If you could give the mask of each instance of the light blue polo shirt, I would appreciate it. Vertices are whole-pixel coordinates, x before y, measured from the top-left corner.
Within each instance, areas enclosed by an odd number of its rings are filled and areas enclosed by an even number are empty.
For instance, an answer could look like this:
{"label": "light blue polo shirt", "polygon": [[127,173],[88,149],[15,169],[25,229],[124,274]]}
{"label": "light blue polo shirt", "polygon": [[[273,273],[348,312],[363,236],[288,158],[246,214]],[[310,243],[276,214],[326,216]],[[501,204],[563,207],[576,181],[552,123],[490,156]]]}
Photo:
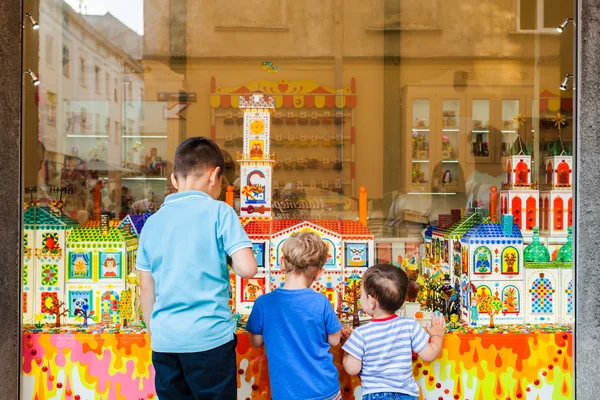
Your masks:
{"label": "light blue polo shirt", "polygon": [[232,340],[236,328],[229,306],[230,285],[226,257],[241,249],[252,245],[234,210],[224,202],[214,200],[207,194],[200,191],[186,191],[167,196],[161,209],[147,220],[140,238],[136,266],[139,270],[151,272],[155,282],[156,300],[150,322],[152,334],[151,346],[153,351],[168,353],[187,353],[211,350]]}

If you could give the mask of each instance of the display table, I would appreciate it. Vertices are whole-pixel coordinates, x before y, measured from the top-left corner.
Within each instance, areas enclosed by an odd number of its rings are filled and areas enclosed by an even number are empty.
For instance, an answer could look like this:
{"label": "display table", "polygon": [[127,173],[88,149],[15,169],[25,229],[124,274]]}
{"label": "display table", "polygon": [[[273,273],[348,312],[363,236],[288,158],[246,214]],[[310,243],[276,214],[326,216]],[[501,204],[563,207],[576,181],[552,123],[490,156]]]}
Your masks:
{"label": "display table", "polygon": [[[567,327],[540,327],[511,327],[509,331],[470,330],[463,328],[446,335],[442,352],[436,361],[428,364],[414,358],[414,375],[421,389],[421,399],[468,400],[517,399],[546,400],[571,399],[573,390],[572,336]],[[155,398],[154,379],[148,336],[140,329],[122,330],[98,330],[86,333],[64,329],[47,332],[33,329],[23,332],[23,354],[22,387],[23,399],[130,400]],[[238,399],[269,399],[270,393],[267,364],[264,348],[255,349],[250,346],[248,333],[240,332],[237,350],[238,374]],[[344,399],[361,398],[360,380],[343,372],[341,347],[332,349],[340,374],[340,383]]]}

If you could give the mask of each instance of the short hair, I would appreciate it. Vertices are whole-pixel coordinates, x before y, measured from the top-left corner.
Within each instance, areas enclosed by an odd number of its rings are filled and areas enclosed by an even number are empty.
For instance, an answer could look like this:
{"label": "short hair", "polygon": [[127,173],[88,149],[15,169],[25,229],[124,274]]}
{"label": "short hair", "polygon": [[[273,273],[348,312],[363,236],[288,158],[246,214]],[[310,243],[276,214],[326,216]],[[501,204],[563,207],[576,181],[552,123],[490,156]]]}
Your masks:
{"label": "short hair", "polygon": [[177,177],[186,177],[190,175],[202,176],[208,169],[213,168],[220,167],[219,177],[222,175],[224,167],[224,159],[220,149],[216,143],[210,139],[205,137],[193,137],[187,139],[180,143],[176,150],[173,165],[173,174]]}
{"label": "short hair", "polygon": [[394,313],[401,308],[405,301],[408,284],[408,278],[406,273],[402,269],[389,264],[378,264],[367,269],[362,278],[362,286],[366,293],[376,299],[382,309],[390,313]]}
{"label": "short hair", "polygon": [[309,273],[315,273],[322,269],[328,257],[328,250],[327,246],[317,234],[310,232],[303,232],[289,238],[283,243],[282,248],[285,272],[306,274]]}

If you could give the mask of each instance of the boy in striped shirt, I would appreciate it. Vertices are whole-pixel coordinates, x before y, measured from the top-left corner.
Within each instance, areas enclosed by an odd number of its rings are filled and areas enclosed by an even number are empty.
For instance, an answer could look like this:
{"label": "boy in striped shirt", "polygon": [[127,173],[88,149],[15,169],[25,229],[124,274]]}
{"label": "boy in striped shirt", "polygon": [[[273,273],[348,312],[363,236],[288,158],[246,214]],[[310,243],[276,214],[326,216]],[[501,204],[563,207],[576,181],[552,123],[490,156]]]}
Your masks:
{"label": "boy in striped shirt", "polygon": [[404,303],[409,279],[403,270],[394,266],[381,264],[368,268],[362,278],[361,297],[361,306],[364,312],[373,317],[372,321],[368,324],[357,328],[343,346],[345,353],[343,362],[346,372],[351,375],[361,374],[363,400],[418,400],[419,390],[412,374],[412,350],[427,362],[433,361],[441,351],[445,327],[444,316],[433,316],[432,324],[427,333],[413,318],[398,317],[395,313]]}

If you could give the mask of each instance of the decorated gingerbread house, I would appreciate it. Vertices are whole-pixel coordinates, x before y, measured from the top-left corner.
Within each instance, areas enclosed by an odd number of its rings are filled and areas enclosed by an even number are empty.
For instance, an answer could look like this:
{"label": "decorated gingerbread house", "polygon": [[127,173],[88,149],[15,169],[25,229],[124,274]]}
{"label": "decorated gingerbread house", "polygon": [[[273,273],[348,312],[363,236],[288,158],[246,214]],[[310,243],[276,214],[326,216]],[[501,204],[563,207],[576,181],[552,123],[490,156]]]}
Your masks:
{"label": "decorated gingerbread house", "polygon": [[55,315],[50,312],[63,300],[64,294],[66,256],[65,250],[67,238],[71,230],[79,224],[62,212],[62,203],[54,201],[48,206],[44,206],[28,203],[24,212],[23,253],[23,315],[25,323],[31,323],[34,315],[41,315],[44,322],[55,322]]}
{"label": "decorated gingerbread house", "polygon": [[[138,239],[129,229],[118,227],[118,221],[113,222],[103,218],[103,222],[95,222],[73,229],[67,239],[65,300],[68,310],[67,322],[75,322],[84,310],[90,314],[93,310],[96,322],[109,323],[119,323],[132,322],[138,318],[139,301],[136,302],[137,292],[134,270]],[[128,302],[120,302],[122,296],[128,297],[131,310],[119,307]]]}
{"label": "decorated gingerbread house", "polygon": [[466,268],[467,273],[462,275],[462,283],[461,317],[467,322],[473,325],[489,325],[492,321],[497,324],[523,323],[525,314],[523,287],[524,274],[523,265],[523,238],[518,225],[512,222],[512,217],[508,215],[503,215],[501,223],[484,223],[476,225],[466,234],[462,237],[463,259],[463,272]]}

